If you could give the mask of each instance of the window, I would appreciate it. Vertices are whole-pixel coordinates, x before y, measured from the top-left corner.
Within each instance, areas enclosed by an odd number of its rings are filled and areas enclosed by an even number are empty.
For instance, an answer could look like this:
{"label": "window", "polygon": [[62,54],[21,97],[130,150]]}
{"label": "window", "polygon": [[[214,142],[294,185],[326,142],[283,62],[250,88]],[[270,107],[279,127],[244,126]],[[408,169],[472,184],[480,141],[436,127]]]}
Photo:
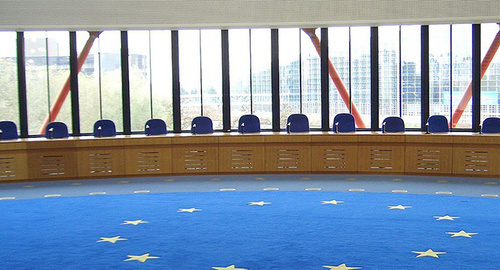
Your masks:
{"label": "window", "polygon": [[[500,58],[498,50],[481,80],[481,124],[487,117],[500,117]],[[499,33],[499,25],[495,23],[489,24],[481,24],[481,50],[482,60],[485,57],[494,39]]]}
{"label": "window", "polygon": [[79,54],[87,43],[93,46],[78,76],[79,85],[81,125],[81,133],[92,133],[94,123],[100,119],[111,119],[115,124],[118,132],[123,132],[122,93],[121,70],[121,55],[120,51],[121,43],[120,31],[109,31],[101,32],[98,37],[92,42],[93,39],[89,32],[83,31],[77,32],[77,49]]}
{"label": "window", "polygon": [[359,126],[357,121],[357,128],[369,128],[371,121],[371,80],[370,47],[370,40],[371,34],[370,27],[351,27],[351,54],[350,58],[351,64],[351,96],[353,104],[357,109],[363,122],[364,126]]}
{"label": "window", "polygon": [[15,122],[19,130],[20,127],[19,118],[18,91],[17,62],[16,41],[16,32],[0,32],[0,50],[0,109],[2,112],[0,117],[0,121],[4,121],[7,120]]}
{"label": "window", "polygon": [[[349,102],[352,93],[350,85],[350,72],[351,74],[350,65],[350,53],[351,49],[350,42],[350,27],[330,27],[328,31],[329,35],[329,59],[340,79],[335,82],[332,80],[331,76],[332,71],[329,71],[330,75],[329,74],[330,79],[329,84],[330,91],[329,95],[330,117],[331,119],[330,128],[332,128],[334,116],[340,113],[350,113]],[[349,99],[346,103],[340,94],[340,91],[337,85],[346,89],[349,95]]]}
{"label": "window", "polygon": [[235,29],[229,30],[230,70],[231,108],[231,127],[237,130],[238,119],[244,114],[256,114],[260,119],[262,129],[270,129],[272,125],[272,102],[271,59],[271,33],[270,29]]}
{"label": "window", "polygon": [[130,77],[131,113],[131,123],[132,131],[143,131],[146,121],[151,118],[159,118],[165,120],[168,129],[173,130],[172,92],[171,49],[171,35],[170,31],[128,31]]}
{"label": "window", "polygon": [[213,121],[214,129],[222,129],[222,85],[221,34],[220,30],[181,30],[179,33],[179,60],[181,95],[181,123],[182,129],[189,129],[191,122],[194,117],[202,115],[210,117]]}
{"label": "window", "polygon": [[63,87],[69,75],[69,33],[62,31],[55,31],[45,32],[31,31],[24,34],[25,40],[27,100],[28,104],[28,112],[29,134],[36,135],[45,133],[45,123],[56,121],[63,122],[67,125],[69,130],[71,130],[71,107],[69,99],[70,95],[65,99],[60,99],[63,105],[59,113],[51,113],[50,109],[55,103],[59,94],[63,91]]}

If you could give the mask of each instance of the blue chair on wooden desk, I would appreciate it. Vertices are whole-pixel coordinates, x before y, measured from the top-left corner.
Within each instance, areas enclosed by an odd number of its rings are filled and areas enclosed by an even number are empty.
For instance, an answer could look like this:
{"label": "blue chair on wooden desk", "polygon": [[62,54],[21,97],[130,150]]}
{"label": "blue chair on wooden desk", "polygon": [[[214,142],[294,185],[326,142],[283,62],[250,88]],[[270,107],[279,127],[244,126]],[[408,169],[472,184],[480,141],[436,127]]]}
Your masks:
{"label": "blue chair on wooden desk", "polygon": [[332,131],[336,133],[342,133],[355,132],[355,120],[352,114],[346,113],[339,113],[341,114],[337,114],[334,118]]}
{"label": "blue chair on wooden desk", "polygon": [[489,117],[491,118],[486,118],[483,122],[481,128],[481,133],[491,134],[492,133],[500,133],[500,118],[494,117]]}
{"label": "blue chair on wooden desk", "polygon": [[208,117],[204,116],[198,116],[193,119],[191,125],[191,133],[194,134],[209,134],[214,132],[212,120]]}
{"label": "blue chair on wooden desk", "polygon": [[430,117],[429,118],[426,125],[427,129],[427,133],[444,133],[449,132],[449,128],[448,121],[446,117],[441,115],[434,115]]}
{"label": "blue chair on wooden desk", "polygon": [[0,124],[0,140],[14,140],[19,138],[16,124],[14,122],[10,121],[1,121]]}
{"label": "blue chair on wooden desk", "polygon": [[111,120],[106,119],[102,119],[95,122],[93,130],[93,136],[96,137],[112,137],[116,136],[116,128],[114,122]]}
{"label": "blue chair on wooden desk", "polygon": [[240,117],[238,127],[238,132],[241,133],[257,133],[261,131],[260,126],[260,120],[256,115],[248,114],[249,115],[244,115]]}
{"label": "blue chair on wooden desk", "polygon": [[147,136],[158,135],[162,135],[167,134],[167,129],[165,121],[164,121],[161,119],[151,119],[147,121],[145,125],[145,133]]}
{"label": "blue chair on wooden desk", "polygon": [[66,124],[62,122],[50,122],[46,127],[45,132],[45,136],[47,139],[64,138],[68,138],[69,134],[68,129]]}
{"label": "blue chair on wooden desk", "polygon": [[309,123],[308,118],[306,115],[302,114],[293,114],[288,117],[286,130],[288,133],[305,132],[309,132]]}
{"label": "blue chair on wooden desk", "polygon": [[382,133],[390,133],[403,132],[405,131],[405,127],[403,119],[399,117],[393,117],[388,117],[383,120],[382,125]]}

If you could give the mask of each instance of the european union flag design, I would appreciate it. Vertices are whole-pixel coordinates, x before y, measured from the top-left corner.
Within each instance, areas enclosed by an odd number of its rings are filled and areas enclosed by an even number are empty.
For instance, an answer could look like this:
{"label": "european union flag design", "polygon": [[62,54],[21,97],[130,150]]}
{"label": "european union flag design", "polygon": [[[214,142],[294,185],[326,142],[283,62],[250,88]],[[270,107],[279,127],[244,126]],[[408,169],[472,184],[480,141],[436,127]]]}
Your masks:
{"label": "european union flag design", "polygon": [[2,253],[0,269],[107,269],[242,270],[381,269],[491,269],[500,269],[500,200],[491,198],[404,194],[344,192],[281,192],[232,192],[162,193],[51,198],[23,200],[8,200],[0,202],[0,249]]}

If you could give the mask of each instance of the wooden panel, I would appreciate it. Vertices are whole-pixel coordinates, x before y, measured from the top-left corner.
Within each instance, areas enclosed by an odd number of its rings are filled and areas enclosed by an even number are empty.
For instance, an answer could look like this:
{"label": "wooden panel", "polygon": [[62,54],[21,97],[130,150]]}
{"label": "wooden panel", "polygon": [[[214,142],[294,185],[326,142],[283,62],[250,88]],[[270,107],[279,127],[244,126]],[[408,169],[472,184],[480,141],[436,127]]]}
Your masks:
{"label": "wooden panel", "polygon": [[28,179],[28,171],[27,156],[25,151],[12,151],[8,152],[3,150],[0,155],[0,181],[21,180]]}
{"label": "wooden panel", "polygon": [[39,179],[68,179],[76,177],[76,162],[75,151],[70,149],[44,149],[43,151],[39,150],[31,150],[28,155],[29,178],[34,180]]}
{"label": "wooden panel", "polygon": [[350,143],[354,142],[358,142],[358,135],[355,133],[344,133],[336,134],[332,132],[324,132],[322,133],[312,133],[311,136],[311,142],[314,143],[344,143],[348,142]]}
{"label": "wooden panel", "polygon": [[401,146],[380,143],[376,144],[362,145],[358,147],[358,171],[362,172],[381,173],[404,173],[404,149],[404,145],[399,145]]}
{"label": "wooden panel", "polygon": [[452,168],[452,144],[437,144],[425,145],[423,144],[419,145],[414,144],[410,145],[407,145],[405,149],[405,173],[422,174],[451,174]]}
{"label": "wooden panel", "polygon": [[204,173],[213,173],[218,171],[218,150],[217,146],[203,145],[177,145],[172,147],[172,157],[173,173],[187,173],[191,174]]}
{"label": "wooden panel", "polygon": [[453,146],[453,174],[462,175],[475,175],[500,176],[500,171],[499,167],[500,163],[500,147],[494,146],[487,147],[480,145],[471,145],[467,146]]}
{"label": "wooden panel", "polygon": [[161,174],[167,174],[172,173],[171,151],[170,147],[163,147],[137,148],[133,147],[135,148],[125,150],[125,171],[127,175],[138,175]]}
{"label": "wooden panel", "polygon": [[271,145],[270,143],[265,150],[266,154],[265,155],[266,171],[271,172],[311,172],[311,149],[310,145],[292,144],[281,144],[277,145],[275,144]]}
{"label": "wooden panel", "polygon": [[124,150],[115,148],[100,148],[96,149],[82,148],[78,153],[78,159],[77,157],[78,167],[78,176],[81,177],[106,176],[117,176],[124,175],[125,173]]}
{"label": "wooden panel", "polygon": [[219,145],[219,172],[264,172],[264,146],[233,145],[229,144],[230,145]]}
{"label": "wooden panel", "polygon": [[312,145],[312,172],[326,172],[330,171],[335,172],[357,172],[357,155],[358,147],[354,144],[330,144],[328,145],[323,144],[319,145]]}

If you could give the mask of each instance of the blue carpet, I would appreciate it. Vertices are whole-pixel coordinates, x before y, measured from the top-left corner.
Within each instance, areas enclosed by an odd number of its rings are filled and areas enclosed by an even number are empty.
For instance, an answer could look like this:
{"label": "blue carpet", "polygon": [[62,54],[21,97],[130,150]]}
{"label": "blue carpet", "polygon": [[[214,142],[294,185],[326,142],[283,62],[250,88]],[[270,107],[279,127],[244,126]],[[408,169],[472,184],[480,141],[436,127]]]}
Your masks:
{"label": "blue carpet", "polygon": [[[500,203],[499,199],[426,195],[400,194],[322,192],[206,192],[202,193],[174,193],[76,197],[7,201],[0,202],[0,248],[1,252],[0,269],[160,269],[197,270],[234,265],[238,268],[266,270],[275,269],[326,269],[324,265],[337,266],[345,263],[349,267],[370,269],[500,269]],[[125,261],[129,255],[142,255],[147,253],[160,258],[149,259],[142,263],[136,260]],[[438,252],[447,252],[436,257],[417,257],[416,251],[422,252],[429,249]],[[471,238],[453,237],[445,232],[479,233]],[[97,241],[104,237],[117,236],[128,239],[114,243]],[[194,208],[202,210],[191,213],[178,213],[179,208]],[[461,218],[453,220],[437,220],[433,217],[448,215]],[[134,225],[121,225],[126,221],[142,220],[149,223]],[[390,210],[388,206],[412,206],[405,210]],[[264,206],[250,206],[249,202],[270,202]],[[329,200],[345,201],[336,205],[320,203]]]}

